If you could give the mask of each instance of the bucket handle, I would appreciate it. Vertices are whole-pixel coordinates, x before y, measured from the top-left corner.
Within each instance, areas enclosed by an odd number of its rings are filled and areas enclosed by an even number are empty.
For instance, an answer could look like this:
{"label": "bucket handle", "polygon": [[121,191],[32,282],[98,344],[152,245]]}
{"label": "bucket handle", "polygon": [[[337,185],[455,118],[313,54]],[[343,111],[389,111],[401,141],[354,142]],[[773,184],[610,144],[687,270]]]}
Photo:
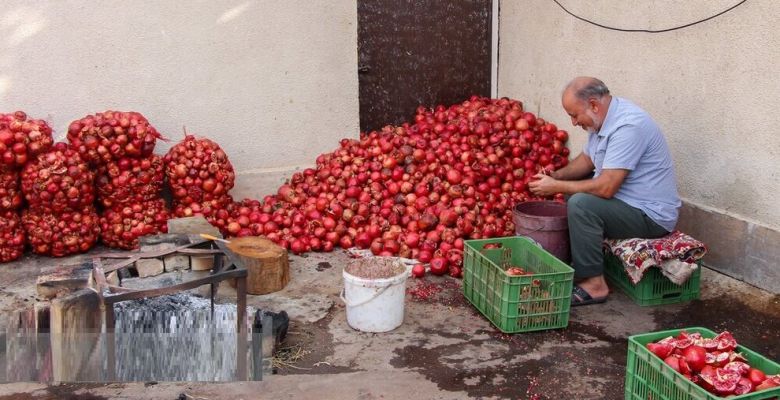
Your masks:
{"label": "bucket handle", "polygon": [[345,288],[342,288],[340,295],[340,299],[349,307],[355,307],[363,305],[375,299],[387,290],[392,285],[388,285],[383,287],[366,300],[356,303],[350,303],[346,300],[345,295]]}
{"label": "bucket handle", "polygon": [[[541,244],[531,237],[530,236],[520,235],[521,236],[529,240],[538,247],[543,248],[541,245]],[[530,232],[528,233],[533,233],[542,229],[540,228]]]}

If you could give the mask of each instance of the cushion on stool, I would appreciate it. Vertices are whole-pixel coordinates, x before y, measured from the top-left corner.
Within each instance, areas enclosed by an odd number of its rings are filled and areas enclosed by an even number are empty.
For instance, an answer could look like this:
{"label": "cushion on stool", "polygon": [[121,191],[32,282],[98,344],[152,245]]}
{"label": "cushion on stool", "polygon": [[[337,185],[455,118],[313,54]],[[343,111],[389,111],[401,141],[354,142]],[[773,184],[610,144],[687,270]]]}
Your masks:
{"label": "cushion on stool", "polygon": [[663,274],[673,282],[679,285],[684,284],[697,267],[696,263],[706,254],[707,249],[705,244],[690,236],[679,231],[674,231],[664,237],[653,239],[638,238],[620,239],[605,239],[604,248],[619,258],[622,262],[631,280],[635,285],[639,282],[647,269],[655,265],[661,268]]}

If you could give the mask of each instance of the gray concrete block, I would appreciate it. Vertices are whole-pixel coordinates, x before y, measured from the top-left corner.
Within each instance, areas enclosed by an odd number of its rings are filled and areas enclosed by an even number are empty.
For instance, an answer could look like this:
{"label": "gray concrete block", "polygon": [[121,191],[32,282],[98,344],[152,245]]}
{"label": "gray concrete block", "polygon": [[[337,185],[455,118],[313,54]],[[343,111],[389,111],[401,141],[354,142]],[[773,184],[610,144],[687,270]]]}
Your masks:
{"label": "gray concrete block", "polygon": [[746,282],[753,284],[756,286],[774,293],[780,293],[780,245],[780,232],[761,226],[751,224],[746,247],[746,257],[743,268],[743,272]]}
{"label": "gray concrete block", "polygon": [[185,270],[190,268],[190,258],[185,255],[170,255],[163,258],[164,266],[166,272],[169,272],[177,270]]}
{"label": "gray concrete block", "polygon": [[707,244],[708,252],[703,261],[705,265],[717,271],[774,293],[780,293],[780,267],[776,263],[780,258],[780,232],[717,211],[703,208],[684,202],[676,228]]}
{"label": "gray concrete block", "polygon": [[135,264],[138,274],[140,278],[159,275],[164,272],[164,265],[162,260],[154,258],[149,259],[142,259],[138,260]]}

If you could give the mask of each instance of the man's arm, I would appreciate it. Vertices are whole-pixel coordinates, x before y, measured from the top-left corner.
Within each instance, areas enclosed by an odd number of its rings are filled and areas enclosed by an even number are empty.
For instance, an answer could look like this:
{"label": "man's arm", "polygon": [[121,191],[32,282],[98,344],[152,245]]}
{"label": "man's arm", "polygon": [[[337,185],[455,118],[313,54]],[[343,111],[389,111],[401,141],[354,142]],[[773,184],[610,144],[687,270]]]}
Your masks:
{"label": "man's arm", "polygon": [[549,176],[541,174],[534,176],[539,179],[528,183],[529,188],[534,194],[542,196],[548,196],[557,193],[571,194],[578,193],[589,193],[602,198],[609,199],[613,197],[618,191],[629,171],[624,169],[603,169],[598,177],[592,179],[576,180],[569,181],[559,180]]}
{"label": "man's arm", "polygon": [[564,168],[552,172],[551,176],[557,180],[564,180],[568,181],[573,180],[580,180],[592,173],[595,168],[591,158],[582,152]]}

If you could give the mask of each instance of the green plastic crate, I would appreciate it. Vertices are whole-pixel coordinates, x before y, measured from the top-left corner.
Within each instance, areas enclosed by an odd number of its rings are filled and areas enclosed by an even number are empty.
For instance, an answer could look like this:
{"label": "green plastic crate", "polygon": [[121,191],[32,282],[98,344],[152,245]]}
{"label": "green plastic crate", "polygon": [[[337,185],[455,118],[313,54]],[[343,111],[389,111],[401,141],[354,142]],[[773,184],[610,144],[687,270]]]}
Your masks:
{"label": "green plastic crate", "polygon": [[[504,237],[479,240],[469,240],[465,242],[463,281],[463,292],[465,297],[502,332],[509,333],[525,332],[561,328],[568,325],[574,270],[526,237]],[[522,267],[534,274],[525,276],[509,276],[503,271],[513,265]],[[484,245],[492,243],[498,244],[502,247],[498,249],[483,249]]]}
{"label": "green plastic crate", "polygon": [[[646,348],[646,344],[671,336],[676,336],[683,330],[692,333],[697,332],[706,338],[714,338],[716,333],[705,328],[693,327],[630,336],[628,340],[628,350],[625,385],[625,400],[719,400],[724,398],[708,392],[672,369],[662,360]],[[780,374],[780,365],[743,346],[739,345],[736,350],[744,355],[751,366],[762,370],[768,375]],[[776,398],[780,393],[780,387],[770,389],[727,398],[731,400],[755,400]]]}
{"label": "green plastic crate", "polygon": [[701,263],[697,262],[699,267],[683,285],[677,285],[664,276],[659,268],[649,268],[636,286],[632,283],[620,259],[611,253],[606,253],[604,257],[604,270],[605,276],[609,282],[618,287],[640,306],[651,306],[684,302],[699,298],[700,286]]}

